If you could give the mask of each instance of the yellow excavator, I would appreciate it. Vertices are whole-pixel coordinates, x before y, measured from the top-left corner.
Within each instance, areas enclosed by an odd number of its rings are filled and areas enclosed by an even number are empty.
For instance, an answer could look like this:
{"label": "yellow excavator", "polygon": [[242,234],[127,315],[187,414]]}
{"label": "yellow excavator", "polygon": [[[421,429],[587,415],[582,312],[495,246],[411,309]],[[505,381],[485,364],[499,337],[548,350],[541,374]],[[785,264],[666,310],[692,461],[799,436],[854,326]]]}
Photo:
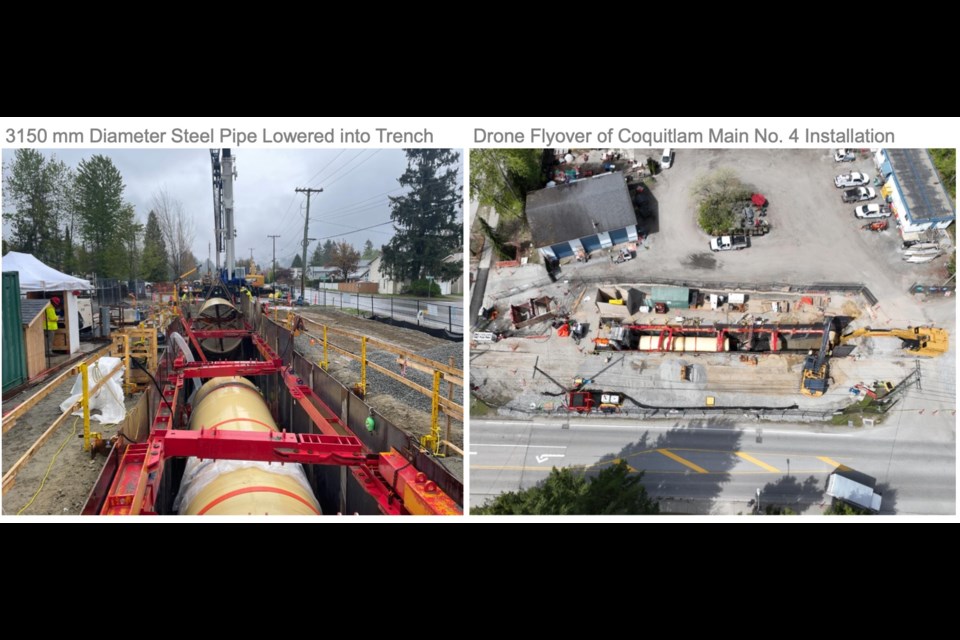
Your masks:
{"label": "yellow excavator", "polygon": [[[923,357],[935,357],[947,352],[949,345],[949,338],[946,330],[932,327],[908,327],[904,329],[882,329],[860,328],[840,337],[836,346],[861,337],[888,337],[899,338],[902,342],[902,347],[912,355]],[[824,340],[818,354],[810,353],[805,360],[802,373],[801,390],[804,395],[819,397],[826,393],[828,378],[828,359],[832,352],[830,341],[832,319],[827,319],[824,326]]]}
{"label": "yellow excavator", "polygon": [[256,265],[251,262],[251,270],[245,277],[246,283],[253,291],[254,295],[260,296],[259,295],[265,284],[265,275],[261,273],[257,273]]}
{"label": "yellow excavator", "polygon": [[881,329],[861,328],[841,337],[839,344],[843,344],[851,340],[862,337],[893,337],[901,339],[903,348],[913,355],[924,357],[935,357],[941,355],[947,351],[949,346],[948,332],[943,329],[928,327],[909,327],[905,329]]}

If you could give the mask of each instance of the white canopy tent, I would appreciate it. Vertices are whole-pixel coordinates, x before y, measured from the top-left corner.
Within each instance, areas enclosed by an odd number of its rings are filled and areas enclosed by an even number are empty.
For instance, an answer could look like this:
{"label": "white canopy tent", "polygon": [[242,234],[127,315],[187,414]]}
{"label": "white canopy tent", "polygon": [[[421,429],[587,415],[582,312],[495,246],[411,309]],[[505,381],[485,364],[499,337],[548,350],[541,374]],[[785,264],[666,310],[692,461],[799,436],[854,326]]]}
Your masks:
{"label": "white canopy tent", "polygon": [[11,251],[2,257],[2,271],[18,271],[21,292],[40,291],[90,290],[94,288],[89,281],[65,274],[44,264],[31,254],[20,253]]}
{"label": "white canopy tent", "polygon": [[[48,294],[41,297],[49,298],[51,293],[56,292],[62,299],[65,328],[58,329],[53,339],[53,350],[65,350],[69,353],[75,353],[80,349],[78,311],[78,304],[75,292],[82,290],[93,290],[94,288],[89,281],[65,274],[46,265],[32,255],[11,251],[2,257],[2,271],[18,271],[21,292],[26,293],[31,292],[37,298],[36,291]],[[57,342],[62,338],[63,342]]]}

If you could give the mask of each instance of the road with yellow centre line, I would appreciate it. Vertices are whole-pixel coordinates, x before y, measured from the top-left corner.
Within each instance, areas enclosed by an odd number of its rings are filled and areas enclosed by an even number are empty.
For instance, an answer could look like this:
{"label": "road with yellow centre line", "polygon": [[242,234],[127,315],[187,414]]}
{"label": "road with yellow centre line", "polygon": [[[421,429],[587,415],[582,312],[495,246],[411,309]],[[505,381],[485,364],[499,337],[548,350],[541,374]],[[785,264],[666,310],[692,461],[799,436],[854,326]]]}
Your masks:
{"label": "road with yellow centre line", "polygon": [[642,425],[622,421],[517,422],[473,420],[471,426],[469,454],[471,505],[476,505],[497,494],[532,486],[545,478],[553,467],[581,466],[595,472],[619,460],[627,464],[631,470],[644,472],[644,486],[670,510],[688,513],[742,513],[760,489],[762,503],[788,506],[796,512],[818,513],[831,500],[824,492],[828,475],[841,464],[876,477],[890,499],[884,504],[894,513],[912,505],[904,502],[905,487],[885,483],[884,474],[890,463],[892,450],[911,459],[910,489],[916,491],[916,502],[909,512],[926,513],[952,512],[955,498],[953,449],[934,444],[896,442],[893,429],[852,430],[804,425],[740,426],[728,421],[711,424],[658,423]]}

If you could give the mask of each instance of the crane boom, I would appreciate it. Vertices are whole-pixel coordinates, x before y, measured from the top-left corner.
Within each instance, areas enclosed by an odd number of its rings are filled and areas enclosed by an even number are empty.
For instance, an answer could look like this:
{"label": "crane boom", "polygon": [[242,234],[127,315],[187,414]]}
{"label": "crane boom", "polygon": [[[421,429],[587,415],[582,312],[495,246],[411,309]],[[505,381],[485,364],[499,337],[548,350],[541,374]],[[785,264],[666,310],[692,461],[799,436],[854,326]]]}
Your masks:
{"label": "crane boom", "polygon": [[947,351],[949,346],[949,335],[945,329],[929,327],[908,327],[904,329],[872,329],[868,327],[858,329],[844,336],[839,340],[841,344],[860,337],[892,337],[899,338],[903,344],[903,348],[914,355],[926,357],[933,357],[941,355]]}
{"label": "crane boom", "polygon": [[223,269],[222,276],[225,282],[230,282],[238,278],[242,280],[243,276],[236,273],[234,240],[236,233],[234,225],[234,209],[233,182],[236,176],[235,161],[229,148],[222,149],[210,149],[212,174],[213,200],[215,224],[215,234],[217,254],[216,265],[219,273],[221,268],[220,253],[224,253]]}

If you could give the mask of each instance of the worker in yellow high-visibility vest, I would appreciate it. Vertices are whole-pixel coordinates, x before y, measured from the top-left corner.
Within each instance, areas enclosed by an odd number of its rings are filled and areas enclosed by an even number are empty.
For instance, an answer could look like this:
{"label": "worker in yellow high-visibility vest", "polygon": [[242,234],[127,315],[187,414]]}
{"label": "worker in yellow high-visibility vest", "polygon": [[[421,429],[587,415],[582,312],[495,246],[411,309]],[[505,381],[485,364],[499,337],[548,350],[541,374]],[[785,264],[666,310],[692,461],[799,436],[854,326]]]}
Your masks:
{"label": "worker in yellow high-visibility vest", "polygon": [[50,301],[52,303],[45,308],[45,328],[46,350],[46,356],[53,356],[53,336],[58,328],[58,324],[61,308],[61,299],[58,297],[52,297]]}

